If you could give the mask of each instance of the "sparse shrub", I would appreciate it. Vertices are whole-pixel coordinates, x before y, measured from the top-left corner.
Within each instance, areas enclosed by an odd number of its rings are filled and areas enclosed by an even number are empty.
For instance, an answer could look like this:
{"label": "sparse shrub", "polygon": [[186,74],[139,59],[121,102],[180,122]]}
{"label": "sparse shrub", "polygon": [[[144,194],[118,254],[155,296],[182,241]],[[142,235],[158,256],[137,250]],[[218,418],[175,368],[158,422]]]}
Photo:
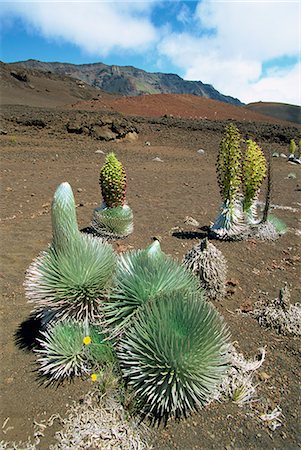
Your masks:
{"label": "sparse shrub", "polygon": [[35,308],[42,316],[45,311],[51,310],[53,319],[60,320],[71,318],[83,321],[95,322],[99,318],[101,303],[111,284],[116,264],[116,258],[112,246],[102,240],[79,232],[76,220],[74,197],[69,183],[63,183],[57,188],[52,205],[53,240],[49,248],[40,254],[27,270],[25,282],[25,291],[29,301],[35,303]]}
{"label": "sparse shrub", "polygon": [[205,296],[210,300],[218,300],[223,298],[226,292],[227,262],[221,251],[216,248],[212,243],[209,243],[207,238],[196,245],[184,256],[183,263],[185,267],[195,273],[199,280],[201,287],[204,291]]}
{"label": "sparse shrub", "polygon": [[301,336],[301,304],[299,303],[293,304],[295,305],[290,304],[290,293],[286,285],[285,287],[280,290],[279,297],[267,302],[260,301],[256,303],[253,313],[261,326],[273,329],[280,334],[285,335],[292,335]]}
{"label": "sparse shrub", "polygon": [[171,293],[160,293],[155,301],[147,303],[140,309],[131,325],[126,331],[120,343],[117,351],[122,371],[126,381],[135,393],[142,415],[148,415],[152,421],[167,420],[170,416],[181,417],[192,411],[200,408],[208,402],[214,390],[221,381],[227,367],[227,352],[229,337],[229,333],[221,317],[212,305],[201,300],[197,293],[189,293],[185,291],[178,290]]}
{"label": "sparse shrub", "polygon": [[127,236],[133,232],[133,214],[131,209],[126,203],[125,197],[126,191],[126,174],[122,165],[113,153],[109,153],[106,158],[105,163],[100,172],[100,185],[103,199],[103,203],[100,208],[95,208],[92,219],[92,227],[99,235],[110,238],[122,238]]}
{"label": "sparse shrub", "polygon": [[131,251],[120,256],[113,289],[110,294],[110,301],[104,304],[104,309],[108,324],[113,328],[113,331],[120,331],[127,325],[133,322],[132,316],[142,307],[148,302],[154,299],[156,295],[163,293],[168,293],[180,289],[185,289],[191,291],[199,291],[199,286],[197,278],[177,262],[162,252],[158,241],[156,241],[145,250]]}

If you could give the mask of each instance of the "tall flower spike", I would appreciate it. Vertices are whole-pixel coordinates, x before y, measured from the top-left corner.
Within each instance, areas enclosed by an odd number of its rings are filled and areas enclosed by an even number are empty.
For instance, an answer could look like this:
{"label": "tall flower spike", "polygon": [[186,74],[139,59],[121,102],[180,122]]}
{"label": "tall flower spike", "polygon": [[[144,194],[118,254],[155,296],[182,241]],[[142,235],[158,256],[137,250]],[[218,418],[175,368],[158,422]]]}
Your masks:
{"label": "tall flower spike", "polygon": [[100,239],[89,236],[80,233],[77,226],[74,200],[71,188],[67,183],[63,183],[56,191],[52,207],[53,241],[49,249],[40,254],[27,270],[25,282],[25,293],[30,302],[35,303],[35,308],[42,316],[44,311],[50,311],[53,320],[72,318],[78,320],[93,322],[98,320],[102,301],[110,286],[115,269],[116,259],[112,246]]}
{"label": "tall flower spike", "polygon": [[235,201],[239,192],[241,176],[241,156],[240,143],[241,139],[239,131],[234,124],[230,124],[226,129],[226,134],[221,142],[217,162],[217,176],[221,195],[224,201],[228,201],[230,208],[234,208]]}
{"label": "tall flower spike", "polygon": [[179,291],[167,294],[160,294],[155,300],[139,310],[136,319],[126,331],[119,345],[117,353],[125,380],[133,390],[136,399],[143,415],[147,415],[154,421],[166,420],[173,416],[178,417],[185,416],[190,412],[200,408],[209,401],[216,387],[221,381],[227,367],[227,354],[229,338],[229,333],[221,317],[211,304],[200,300],[198,294]]}
{"label": "tall flower spike", "polygon": [[223,203],[220,209],[219,215],[210,229],[212,235],[217,238],[222,239],[240,239],[246,231],[246,226],[244,223],[244,219],[241,206],[240,192],[241,176],[241,158],[240,141],[241,139],[239,131],[234,124],[230,124],[225,131],[225,137],[221,140],[217,161],[217,177],[221,195],[223,199]]}
{"label": "tall flower spike", "polygon": [[295,153],[297,149],[297,147],[294,139],[292,139],[290,140],[289,153],[289,158],[291,157],[295,157]]}
{"label": "tall flower spike", "polygon": [[262,183],[267,173],[267,162],[262,150],[253,140],[247,140],[247,148],[243,162],[243,191],[244,195],[243,204],[243,209],[247,216],[248,220],[251,224],[256,222],[256,210],[255,201],[259,192]]}
{"label": "tall flower spike", "polygon": [[114,153],[109,153],[106,158],[105,163],[100,172],[100,184],[103,200],[102,206],[94,210],[91,225],[98,235],[111,239],[118,239],[126,237],[133,232],[133,214],[131,209],[126,203],[125,197],[126,189],[126,174],[121,163],[116,157]]}
{"label": "tall flower spike", "polygon": [[111,152],[106,156],[105,163],[100,172],[100,183],[102,194],[103,200],[107,207],[112,208],[119,206],[123,206],[125,202],[126,184],[126,174],[123,167],[121,162],[116,158],[115,154]]}

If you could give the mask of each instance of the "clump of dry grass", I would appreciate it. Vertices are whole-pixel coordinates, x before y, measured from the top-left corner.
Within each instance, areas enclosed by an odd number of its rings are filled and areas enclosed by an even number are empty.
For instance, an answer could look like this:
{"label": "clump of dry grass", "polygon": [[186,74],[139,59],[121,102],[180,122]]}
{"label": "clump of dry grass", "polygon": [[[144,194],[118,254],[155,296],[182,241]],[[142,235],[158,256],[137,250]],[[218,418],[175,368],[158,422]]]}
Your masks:
{"label": "clump of dry grass", "polygon": [[147,427],[144,425],[138,425],[138,421],[129,417],[119,400],[119,394],[117,391],[102,395],[100,398],[96,391],[88,393],[82,403],[74,404],[67,418],[63,420],[63,429],[56,433],[55,437],[58,442],[54,445],[50,446],[50,450],[90,449],[117,450],[142,450],[151,448],[147,443],[144,437],[147,433]]}
{"label": "clump of dry grass", "polygon": [[261,326],[274,329],[280,334],[285,335],[291,334],[297,336],[301,336],[301,304],[297,303],[293,305],[290,304],[290,293],[286,285],[284,288],[280,290],[279,297],[268,301],[260,301],[256,303],[253,313],[252,313],[258,321]]}
{"label": "clump of dry grass", "polygon": [[225,400],[231,400],[241,406],[247,403],[255,401],[256,391],[256,386],[253,385],[253,377],[256,371],[263,363],[265,359],[265,349],[263,348],[259,349],[260,353],[259,357],[252,360],[246,360],[242,354],[238,353],[234,346],[232,344],[229,351],[229,367],[223,380],[216,391],[213,399],[222,401]]}

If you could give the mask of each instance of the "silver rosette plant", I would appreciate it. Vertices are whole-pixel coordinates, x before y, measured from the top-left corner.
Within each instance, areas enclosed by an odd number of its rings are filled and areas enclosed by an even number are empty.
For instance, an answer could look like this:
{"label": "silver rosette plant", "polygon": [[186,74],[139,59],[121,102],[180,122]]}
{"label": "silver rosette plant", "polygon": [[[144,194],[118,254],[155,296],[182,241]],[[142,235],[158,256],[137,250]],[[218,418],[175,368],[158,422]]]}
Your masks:
{"label": "silver rosette plant", "polygon": [[204,406],[212,397],[214,391],[221,381],[227,368],[228,362],[227,354],[229,339],[229,332],[222,318],[211,304],[199,300],[199,294],[178,290],[171,293],[162,293],[157,296],[156,300],[145,304],[138,312],[131,326],[126,331],[118,346],[117,353],[120,363],[123,376],[135,395],[140,410],[143,416],[147,416],[153,421],[167,421],[169,417],[181,417]]}
{"label": "silver rosette plant", "polygon": [[126,196],[126,174],[122,164],[116,157],[114,153],[110,153],[106,156],[105,163],[100,172],[100,179],[99,179],[103,200],[102,205],[94,210],[91,225],[97,234],[104,237],[114,239],[124,238],[133,232],[133,213],[131,209],[126,203],[125,194]]}
{"label": "silver rosette plant", "polygon": [[101,304],[110,287],[116,266],[116,257],[111,245],[98,238],[80,233],[77,225],[75,207],[75,202],[72,190],[68,183],[62,183],[57,189],[53,198],[52,209],[53,240],[48,249],[40,254],[28,268],[24,285],[27,299],[35,305],[35,311],[42,316],[51,318],[55,320],[74,319],[81,321],[95,322],[99,319]]}
{"label": "silver rosette plant", "polygon": [[119,333],[133,322],[135,316],[141,307],[155,298],[158,294],[167,293],[177,290],[188,290],[192,292],[197,292],[200,288],[197,278],[189,271],[169,256],[165,255],[161,250],[159,241],[155,240],[147,249],[128,252],[120,256],[112,290],[110,291],[109,301],[104,303],[104,310],[107,322],[113,331],[113,333]]}
{"label": "silver rosette plant", "polygon": [[107,365],[113,365],[115,360],[114,352],[110,344],[106,341],[104,336],[98,331],[98,327],[93,326],[89,326],[85,323],[69,320],[61,322],[57,322],[51,325],[47,330],[42,332],[42,339],[38,339],[40,347],[35,350],[38,355],[39,370],[42,375],[53,381],[79,375],[98,369]]}

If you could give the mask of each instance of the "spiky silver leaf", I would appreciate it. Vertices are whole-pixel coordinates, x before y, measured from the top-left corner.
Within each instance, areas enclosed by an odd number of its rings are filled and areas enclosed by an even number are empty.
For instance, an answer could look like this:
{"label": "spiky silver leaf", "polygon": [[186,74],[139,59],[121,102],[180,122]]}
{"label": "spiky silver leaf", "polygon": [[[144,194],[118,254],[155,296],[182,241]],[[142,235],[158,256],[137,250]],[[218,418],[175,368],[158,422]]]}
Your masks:
{"label": "spiky silver leaf", "polygon": [[133,213],[130,207],[127,205],[120,206],[112,208],[106,207],[106,205],[102,205],[101,207],[94,210],[91,225],[98,235],[109,238],[116,239],[125,238],[133,232]]}
{"label": "spiky silver leaf", "polygon": [[57,248],[62,248],[69,244],[70,240],[73,240],[81,235],[80,234],[77,223],[76,214],[76,209],[74,196],[70,184],[66,182],[59,185],[55,192],[53,199],[51,212],[53,236],[53,245]]}
{"label": "spiky silver leaf", "polygon": [[236,200],[233,207],[229,201],[225,201],[222,205],[218,216],[214,223],[210,228],[211,235],[218,239],[227,240],[238,240],[242,239],[247,235],[248,229],[245,223],[240,200]]}
{"label": "spiky silver leaf", "polygon": [[59,322],[42,333],[44,339],[39,339],[41,347],[35,351],[40,355],[37,361],[41,364],[39,369],[42,374],[53,380],[58,380],[61,378],[66,378],[72,376],[79,376],[85,368],[85,360],[83,338],[85,334],[81,324],[69,321],[64,322]]}
{"label": "spiky silver leaf", "polygon": [[221,381],[227,367],[229,333],[221,317],[212,305],[201,300],[196,293],[192,294],[185,291],[176,291],[158,296],[156,300],[147,304],[139,310],[135,319],[125,333],[117,351],[123,375],[137,397],[142,413],[148,415],[154,420],[167,419],[171,416],[179,417],[201,407],[208,402],[216,387]]}
{"label": "spiky silver leaf", "polygon": [[55,319],[73,318],[77,320],[87,320],[94,322],[98,320],[100,313],[101,303],[111,283],[115,268],[116,259],[112,246],[88,235],[81,235],[79,239],[72,240],[63,251],[52,246],[47,250],[41,253],[31,265],[27,271],[24,285],[26,295],[30,302],[35,302],[35,310],[51,309],[55,314]]}
{"label": "spiky silver leaf", "polygon": [[[40,372],[49,379],[55,380],[72,376],[78,376],[83,372],[87,372],[91,367],[98,368],[114,361],[114,355],[110,344],[105,341],[104,337],[99,331],[98,327],[93,326],[89,326],[85,323],[68,320],[63,322],[57,322],[42,333],[43,338],[39,339],[40,347],[35,351],[40,355],[38,361],[40,364]],[[86,346],[83,339],[89,337],[91,342]]]}
{"label": "spiky silver leaf", "polygon": [[212,243],[209,243],[207,239],[203,239],[200,243],[196,245],[184,256],[183,263],[186,268],[196,274],[199,279],[200,285],[209,300],[218,300],[223,298],[226,292],[227,270],[227,262],[221,251],[216,248]]}
{"label": "spiky silver leaf", "polygon": [[144,250],[131,251],[120,256],[117,271],[112,290],[110,294],[110,301],[104,304],[104,309],[107,320],[107,322],[115,327],[115,331],[120,331],[131,319],[132,315],[136,313],[139,308],[152,299],[159,293],[168,293],[178,289],[184,289],[195,292],[199,290],[199,284],[197,278],[177,262],[170,257],[166,255],[161,251],[159,242],[155,241],[151,246]]}

